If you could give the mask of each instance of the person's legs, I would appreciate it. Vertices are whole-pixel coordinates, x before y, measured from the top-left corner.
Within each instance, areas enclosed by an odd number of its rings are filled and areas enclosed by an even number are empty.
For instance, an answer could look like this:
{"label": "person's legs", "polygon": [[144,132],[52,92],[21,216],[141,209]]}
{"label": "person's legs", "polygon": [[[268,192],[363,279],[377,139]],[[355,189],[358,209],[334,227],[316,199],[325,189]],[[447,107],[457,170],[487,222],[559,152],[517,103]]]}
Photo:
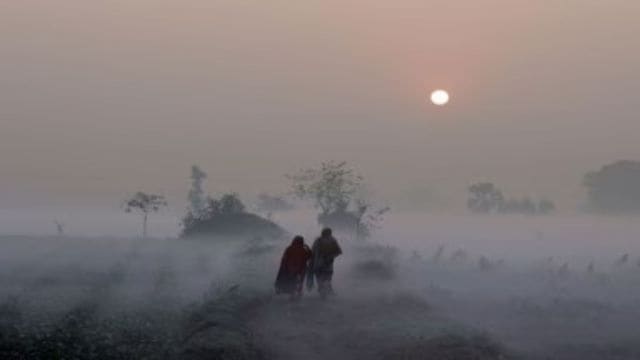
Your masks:
{"label": "person's legs", "polygon": [[304,274],[300,274],[296,277],[296,281],[294,290],[292,294],[292,298],[295,300],[299,300],[302,296],[304,278]]}
{"label": "person's legs", "polygon": [[318,272],[317,274],[316,272],[316,277],[318,285],[318,292],[320,293],[321,297],[324,297],[328,295],[333,293],[332,286],[331,287],[332,272]]}
{"label": "person's legs", "polygon": [[318,292],[319,293],[322,295],[324,292],[324,277],[322,273],[320,272],[316,272],[315,275],[316,279],[316,283]]}
{"label": "person's legs", "polygon": [[331,295],[335,295],[335,293],[332,286],[332,280],[333,272],[330,272],[326,274],[327,278],[326,279],[327,293]]}

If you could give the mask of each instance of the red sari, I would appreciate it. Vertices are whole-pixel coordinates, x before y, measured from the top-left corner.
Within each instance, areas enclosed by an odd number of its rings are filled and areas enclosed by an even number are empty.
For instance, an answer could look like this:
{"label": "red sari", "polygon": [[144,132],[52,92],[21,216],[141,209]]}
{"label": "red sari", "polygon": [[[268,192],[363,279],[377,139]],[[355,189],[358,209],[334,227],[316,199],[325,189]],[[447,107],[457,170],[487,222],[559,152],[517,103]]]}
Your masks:
{"label": "red sari", "polygon": [[288,247],[283,254],[275,285],[276,293],[285,293],[293,295],[301,295],[303,284],[308,262],[311,257],[311,250],[305,245],[302,237],[296,237]]}

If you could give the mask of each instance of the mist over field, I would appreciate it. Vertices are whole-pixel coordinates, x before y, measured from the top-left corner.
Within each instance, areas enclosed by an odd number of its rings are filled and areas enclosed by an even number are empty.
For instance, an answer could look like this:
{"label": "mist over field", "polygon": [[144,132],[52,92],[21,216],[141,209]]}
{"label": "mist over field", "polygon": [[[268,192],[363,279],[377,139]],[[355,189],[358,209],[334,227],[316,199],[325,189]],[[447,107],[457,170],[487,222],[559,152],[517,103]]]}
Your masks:
{"label": "mist over field", "polygon": [[[345,254],[336,260],[336,297],[323,302],[313,290],[296,303],[273,294],[272,285],[286,240],[267,241],[226,238],[201,239],[3,236],[0,260],[2,358],[50,358],[58,356],[85,358],[294,359],[298,358],[445,359],[636,359],[640,353],[638,334],[640,290],[639,225],[632,219],[602,218],[588,215],[565,217],[505,217],[439,216],[420,214],[394,214],[372,238],[364,242],[339,235]],[[303,212],[284,216],[281,222],[312,239],[319,229],[313,223],[300,221],[308,215]],[[628,253],[628,261],[619,260]]]}

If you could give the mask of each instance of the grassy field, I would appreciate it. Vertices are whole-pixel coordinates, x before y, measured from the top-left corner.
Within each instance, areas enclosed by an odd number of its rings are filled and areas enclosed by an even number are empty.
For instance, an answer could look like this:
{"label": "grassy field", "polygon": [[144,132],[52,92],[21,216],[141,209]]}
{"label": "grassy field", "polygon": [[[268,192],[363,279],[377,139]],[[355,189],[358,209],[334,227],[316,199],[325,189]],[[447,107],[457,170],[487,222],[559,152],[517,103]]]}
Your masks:
{"label": "grassy field", "polygon": [[640,336],[637,331],[640,320],[640,269],[632,261],[606,271],[577,271],[551,259],[516,264],[490,259],[479,260],[477,255],[446,250],[441,253],[421,254],[384,245],[345,243],[345,256],[338,260],[335,284],[339,296],[322,302],[312,291],[295,304],[272,294],[272,286],[280,254],[286,243],[249,242],[237,240],[199,242],[174,239],[116,239],[3,237],[0,270],[0,359],[428,359],[640,359]]}

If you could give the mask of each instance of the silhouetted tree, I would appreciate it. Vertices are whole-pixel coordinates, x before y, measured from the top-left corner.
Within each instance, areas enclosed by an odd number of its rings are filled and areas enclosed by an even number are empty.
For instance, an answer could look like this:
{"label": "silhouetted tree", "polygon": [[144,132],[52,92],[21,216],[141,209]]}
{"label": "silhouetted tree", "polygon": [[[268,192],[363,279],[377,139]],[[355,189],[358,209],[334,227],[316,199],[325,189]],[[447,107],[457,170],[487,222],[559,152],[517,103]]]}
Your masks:
{"label": "silhouetted tree", "polygon": [[143,238],[146,238],[147,234],[147,222],[149,213],[158,211],[162,207],[166,207],[167,203],[163,195],[149,194],[142,192],[138,192],[133,197],[126,201],[125,206],[125,212],[139,211],[143,216]]}
{"label": "silhouetted tree", "polygon": [[223,195],[218,199],[209,197],[207,200],[207,205],[205,213],[207,217],[211,218],[212,217],[223,214],[236,214],[245,212],[246,207],[240,199],[238,193],[228,193]]}
{"label": "silhouetted tree", "polygon": [[371,232],[382,220],[384,214],[389,211],[388,206],[377,210],[366,200],[364,195],[363,178],[344,162],[331,162],[323,162],[319,168],[305,169],[296,174],[287,176],[292,182],[294,194],[301,198],[311,199],[316,207],[320,212],[318,216],[318,223],[322,225],[345,231],[353,232],[357,238],[367,238]]}
{"label": "silhouetted tree", "polygon": [[598,171],[590,172],[585,175],[583,181],[583,185],[587,187],[589,204],[590,209],[597,211],[613,213],[632,212],[640,212],[640,162],[634,161],[620,161],[604,166]]}
{"label": "silhouetted tree", "polygon": [[537,211],[536,204],[529,197],[525,197],[521,199],[510,199],[504,202],[504,203],[500,208],[500,212],[508,214],[534,215],[538,212]]}
{"label": "silhouetted tree", "polygon": [[533,215],[537,213],[537,210],[536,205],[529,197],[525,197],[520,200],[518,208],[520,214],[529,215]]}
{"label": "silhouetted tree", "polygon": [[315,168],[305,169],[296,174],[286,176],[292,181],[294,193],[299,197],[313,200],[314,206],[320,210],[322,214],[329,214],[348,207],[356,193],[362,184],[362,177],[354,172],[354,170],[348,167],[346,162],[338,162],[330,161],[321,163],[320,168]]}
{"label": "silhouetted tree", "polygon": [[518,214],[527,215],[548,214],[555,210],[555,204],[548,200],[544,199],[537,202],[528,197],[519,198],[506,198],[503,194],[493,183],[487,182],[475,183],[469,187],[469,198],[467,204],[468,208],[473,212],[478,213],[487,213],[496,212],[502,214]]}
{"label": "silhouetted tree", "polygon": [[206,203],[206,199],[204,193],[203,186],[203,181],[207,178],[207,174],[196,165],[193,165],[191,169],[191,188],[188,194],[188,200],[190,205],[190,209],[191,213],[195,216],[200,216],[205,207]]}
{"label": "silhouetted tree", "polygon": [[519,200],[515,198],[510,198],[502,201],[498,208],[498,212],[504,214],[510,214],[517,213],[519,212],[520,204],[520,200]]}
{"label": "silhouetted tree", "polygon": [[372,231],[380,226],[385,214],[391,210],[388,206],[376,209],[373,209],[372,205],[369,202],[362,198],[355,199],[356,209],[354,212],[356,219],[356,236],[359,240],[370,236]]}
{"label": "silhouetted tree", "polygon": [[537,213],[540,214],[544,215],[549,214],[555,211],[556,208],[554,203],[552,201],[545,199],[543,199],[538,202],[537,209]]}
{"label": "silhouetted tree", "polygon": [[492,183],[488,182],[482,182],[471,185],[468,190],[469,192],[469,198],[467,204],[468,208],[473,212],[478,213],[489,213],[497,210],[503,205],[504,199],[502,192]]}
{"label": "silhouetted tree", "polygon": [[542,215],[549,214],[556,209],[554,203],[548,200],[541,200],[536,203],[530,197],[525,197],[521,199],[510,198],[504,201],[499,208],[499,212],[505,214],[537,215]]}

